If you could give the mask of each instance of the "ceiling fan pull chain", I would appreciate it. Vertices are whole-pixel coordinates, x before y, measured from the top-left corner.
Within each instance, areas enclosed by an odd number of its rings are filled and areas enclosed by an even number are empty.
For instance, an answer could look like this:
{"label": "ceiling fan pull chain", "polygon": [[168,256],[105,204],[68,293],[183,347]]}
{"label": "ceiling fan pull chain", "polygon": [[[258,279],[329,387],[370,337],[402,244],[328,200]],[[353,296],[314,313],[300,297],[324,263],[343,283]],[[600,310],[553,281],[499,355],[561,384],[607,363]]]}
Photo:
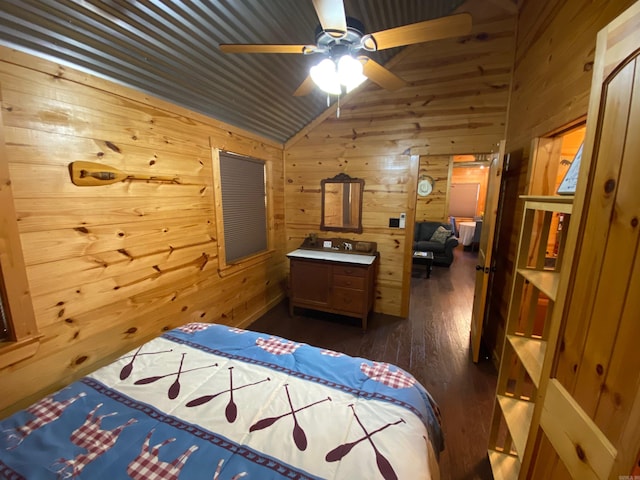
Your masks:
{"label": "ceiling fan pull chain", "polygon": [[340,95],[338,95],[337,100],[337,105],[336,118],[340,118]]}

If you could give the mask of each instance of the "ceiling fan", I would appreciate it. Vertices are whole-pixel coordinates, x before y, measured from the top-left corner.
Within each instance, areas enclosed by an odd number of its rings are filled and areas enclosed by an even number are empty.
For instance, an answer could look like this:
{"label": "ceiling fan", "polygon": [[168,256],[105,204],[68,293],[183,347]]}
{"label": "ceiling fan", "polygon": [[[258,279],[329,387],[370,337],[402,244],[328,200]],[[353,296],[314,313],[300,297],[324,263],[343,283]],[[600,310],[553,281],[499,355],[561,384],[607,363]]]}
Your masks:
{"label": "ceiling fan", "polygon": [[471,16],[467,13],[456,14],[431,20],[428,20],[367,34],[361,22],[345,15],[343,0],[312,0],[320,24],[316,30],[316,45],[264,44],[220,44],[221,51],[225,53],[282,53],[287,54],[320,55],[323,59],[310,70],[310,74],[293,95],[300,96],[310,94],[315,84],[328,94],[340,95],[344,90],[348,92],[359,85],[367,78],[386,90],[397,90],[408,83],[363,53],[370,52],[470,34],[471,28]]}

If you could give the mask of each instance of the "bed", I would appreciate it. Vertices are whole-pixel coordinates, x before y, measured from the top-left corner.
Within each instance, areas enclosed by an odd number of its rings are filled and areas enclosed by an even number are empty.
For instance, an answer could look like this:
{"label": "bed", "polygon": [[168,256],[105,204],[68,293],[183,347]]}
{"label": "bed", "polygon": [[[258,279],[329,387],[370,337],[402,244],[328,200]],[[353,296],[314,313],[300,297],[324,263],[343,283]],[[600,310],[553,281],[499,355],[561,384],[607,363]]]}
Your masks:
{"label": "bed", "polygon": [[115,361],[0,422],[0,478],[36,480],[53,478],[120,479],[283,479],[416,479],[439,478],[437,459],[443,445],[438,408],[428,392],[407,372],[389,364],[379,363],[257,332],[213,324],[191,323],[161,335]]}

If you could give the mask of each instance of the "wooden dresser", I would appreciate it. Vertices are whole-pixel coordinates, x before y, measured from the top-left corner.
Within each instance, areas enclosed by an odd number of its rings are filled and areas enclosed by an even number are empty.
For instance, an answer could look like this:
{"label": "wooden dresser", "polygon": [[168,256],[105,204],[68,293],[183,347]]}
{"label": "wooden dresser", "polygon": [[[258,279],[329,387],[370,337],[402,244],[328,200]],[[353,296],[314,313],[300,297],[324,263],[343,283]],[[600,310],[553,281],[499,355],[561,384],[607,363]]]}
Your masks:
{"label": "wooden dresser", "polygon": [[290,314],[293,315],[295,307],[300,307],[360,318],[362,322],[362,329],[366,330],[368,316],[373,307],[375,293],[374,288],[378,262],[378,254],[360,254],[318,250],[298,249],[287,254],[290,261],[290,275],[289,279],[290,293],[289,304]]}

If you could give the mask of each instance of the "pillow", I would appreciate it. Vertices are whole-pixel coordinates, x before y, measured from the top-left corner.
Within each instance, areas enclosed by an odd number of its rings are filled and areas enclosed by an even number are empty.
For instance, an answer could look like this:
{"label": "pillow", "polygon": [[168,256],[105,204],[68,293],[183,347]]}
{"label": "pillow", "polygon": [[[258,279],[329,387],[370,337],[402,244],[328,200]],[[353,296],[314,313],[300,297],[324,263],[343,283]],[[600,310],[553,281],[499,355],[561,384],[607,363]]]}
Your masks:
{"label": "pillow", "polygon": [[440,225],[433,234],[430,239],[430,241],[438,242],[444,244],[449,237],[451,236],[452,232],[444,227]]}

